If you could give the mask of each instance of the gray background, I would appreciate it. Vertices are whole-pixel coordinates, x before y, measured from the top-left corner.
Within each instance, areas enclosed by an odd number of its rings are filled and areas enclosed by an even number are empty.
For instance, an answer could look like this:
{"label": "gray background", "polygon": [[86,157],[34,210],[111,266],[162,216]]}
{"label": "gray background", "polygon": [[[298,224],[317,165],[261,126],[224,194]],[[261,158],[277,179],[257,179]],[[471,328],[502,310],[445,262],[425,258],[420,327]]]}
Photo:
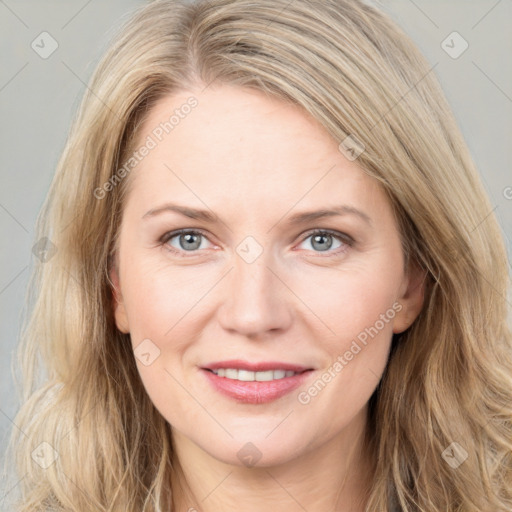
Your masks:
{"label": "gray background", "polygon": [[[3,455],[8,432],[18,406],[10,368],[20,326],[25,290],[33,263],[34,223],[48,189],[59,155],[63,148],[70,122],[96,63],[115,30],[134,8],[145,3],[140,0],[81,1],[47,0],[0,0],[0,37],[1,41],[0,94],[1,143],[0,152],[0,393],[0,447]],[[506,238],[510,256],[512,252],[512,63],[511,0],[381,0],[380,4],[416,42],[435,69],[480,171]],[[440,43],[456,30],[470,45],[456,60],[444,51]],[[58,49],[46,59],[41,58],[30,46],[46,30],[58,43]],[[0,488],[0,502],[8,489]],[[455,51],[459,44],[455,39]]]}

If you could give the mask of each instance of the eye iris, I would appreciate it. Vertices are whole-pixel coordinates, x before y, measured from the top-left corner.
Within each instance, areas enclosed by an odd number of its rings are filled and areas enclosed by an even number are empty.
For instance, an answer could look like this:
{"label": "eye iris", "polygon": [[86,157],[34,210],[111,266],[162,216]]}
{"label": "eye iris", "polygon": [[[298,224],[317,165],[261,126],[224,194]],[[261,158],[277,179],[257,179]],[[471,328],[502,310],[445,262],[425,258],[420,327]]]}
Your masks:
{"label": "eye iris", "polygon": [[[199,248],[200,244],[200,239],[201,235],[199,234],[187,233],[185,234],[181,234],[179,238],[180,246],[184,248],[186,250],[193,250]],[[189,245],[186,244],[192,244],[192,247]],[[195,242],[194,240],[195,237]]]}
{"label": "eye iris", "polygon": [[[322,251],[330,249],[332,245],[332,235],[325,233],[327,234],[317,234],[313,235],[312,242],[312,246],[316,249]],[[330,242],[327,247],[320,245],[320,247],[319,247],[315,244],[320,243],[320,244],[325,243],[326,238],[327,240],[328,238]]]}
{"label": "eye iris", "polygon": [[[191,232],[188,232],[177,235],[179,238],[179,244],[181,248],[187,251],[192,251],[198,249],[201,244],[201,239],[202,235],[199,233]],[[332,247],[333,237],[330,233],[318,233],[311,235],[312,241],[312,245],[314,249],[322,252],[327,251]]]}

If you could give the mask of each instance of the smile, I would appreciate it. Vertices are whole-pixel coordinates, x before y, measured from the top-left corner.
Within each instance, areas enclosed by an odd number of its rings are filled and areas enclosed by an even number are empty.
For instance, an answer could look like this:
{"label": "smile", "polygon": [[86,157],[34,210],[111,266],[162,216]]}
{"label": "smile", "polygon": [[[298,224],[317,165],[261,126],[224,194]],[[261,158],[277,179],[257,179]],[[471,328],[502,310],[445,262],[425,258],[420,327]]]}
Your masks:
{"label": "smile", "polygon": [[215,391],[228,398],[247,404],[262,404],[270,402],[289,394],[303,383],[308,376],[313,373],[313,369],[304,366],[274,361],[254,363],[238,360],[229,360],[209,364],[201,368],[202,373]]}
{"label": "smile", "polygon": [[286,377],[291,377],[298,373],[291,370],[286,370],[282,369],[262,371],[253,371],[229,368],[221,368],[211,371],[219,377],[235,380],[247,382],[255,381],[262,382],[282,379]]}

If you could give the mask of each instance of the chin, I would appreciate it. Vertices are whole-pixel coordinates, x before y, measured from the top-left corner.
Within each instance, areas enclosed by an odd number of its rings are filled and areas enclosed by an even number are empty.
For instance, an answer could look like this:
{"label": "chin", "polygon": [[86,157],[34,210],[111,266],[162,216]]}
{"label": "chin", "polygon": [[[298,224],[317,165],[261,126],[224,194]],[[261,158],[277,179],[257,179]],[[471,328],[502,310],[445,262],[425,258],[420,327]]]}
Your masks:
{"label": "chin", "polygon": [[237,434],[232,438],[227,435],[222,435],[217,439],[213,439],[209,435],[210,443],[205,444],[203,440],[208,436],[195,440],[192,436],[191,440],[212,457],[228,465],[251,468],[265,468],[285,464],[308,452],[315,439],[311,439],[310,443],[305,443],[305,436],[295,429],[292,435],[284,429],[281,433],[277,433],[278,428],[268,436],[272,429],[246,429],[244,433],[240,429]]}

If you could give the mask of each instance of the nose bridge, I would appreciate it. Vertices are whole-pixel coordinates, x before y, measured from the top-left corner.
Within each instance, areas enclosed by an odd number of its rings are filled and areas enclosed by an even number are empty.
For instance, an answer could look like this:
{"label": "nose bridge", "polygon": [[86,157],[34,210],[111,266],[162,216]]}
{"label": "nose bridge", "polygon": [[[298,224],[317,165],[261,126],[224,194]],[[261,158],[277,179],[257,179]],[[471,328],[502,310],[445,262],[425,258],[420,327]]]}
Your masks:
{"label": "nose bridge", "polygon": [[232,296],[237,296],[239,301],[245,297],[252,299],[253,304],[263,298],[270,298],[272,290],[274,297],[276,292],[275,287],[275,283],[272,283],[273,274],[269,269],[269,258],[261,254],[256,261],[249,263],[240,257],[237,257],[234,264],[234,270],[232,278]]}
{"label": "nose bridge", "polygon": [[238,331],[246,335],[262,333],[267,330],[281,328],[286,325],[290,317],[286,301],[283,296],[283,285],[270,269],[272,265],[271,251],[265,251],[262,246],[257,246],[253,240],[246,240],[237,247],[236,253],[233,257],[233,270],[230,274],[227,296],[222,307],[223,312],[221,318],[224,328]]}

